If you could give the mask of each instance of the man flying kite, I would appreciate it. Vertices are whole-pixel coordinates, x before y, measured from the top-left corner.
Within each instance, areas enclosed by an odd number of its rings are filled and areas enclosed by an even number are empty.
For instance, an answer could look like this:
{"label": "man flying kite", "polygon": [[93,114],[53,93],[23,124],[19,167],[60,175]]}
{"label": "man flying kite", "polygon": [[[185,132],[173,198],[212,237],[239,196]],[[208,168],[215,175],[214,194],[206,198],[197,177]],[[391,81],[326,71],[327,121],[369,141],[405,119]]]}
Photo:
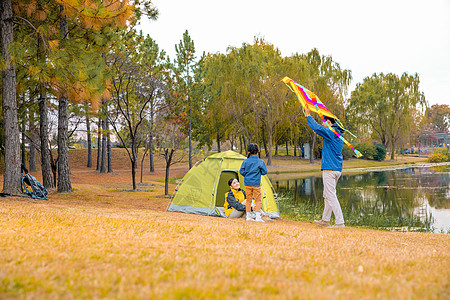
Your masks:
{"label": "man flying kite", "polygon": [[[319,226],[333,228],[345,228],[342,210],[336,194],[336,185],[341,175],[343,158],[342,153],[342,148],[344,142],[354,150],[357,155],[362,155],[348,143],[342,136],[344,129],[336,116],[327,109],[315,94],[295,82],[286,76],[282,81],[296,94],[302,106],[307,117],[308,124],[315,133],[323,137],[323,144],[321,168],[324,188],[323,190],[324,204],[324,209],[321,220],[315,220],[313,223]],[[310,115],[310,110],[318,113],[326,127],[318,124]],[[330,226],[332,212],[335,216],[335,225]]]}

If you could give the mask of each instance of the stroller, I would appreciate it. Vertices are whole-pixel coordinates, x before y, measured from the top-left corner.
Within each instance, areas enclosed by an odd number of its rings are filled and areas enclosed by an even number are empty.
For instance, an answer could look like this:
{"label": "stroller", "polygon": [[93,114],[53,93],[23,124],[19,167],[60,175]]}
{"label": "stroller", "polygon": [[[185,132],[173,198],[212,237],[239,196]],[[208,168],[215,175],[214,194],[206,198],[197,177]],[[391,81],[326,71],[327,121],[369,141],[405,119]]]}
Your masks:
{"label": "stroller", "polygon": [[21,180],[23,192],[27,194],[29,196],[34,199],[38,199],[47,200],[48,192],[44,186],[39,182],[37,181],[35,177],[28,173],[28,171],[24,165],[22,163],[21,168],[21,172],[24,173]]}

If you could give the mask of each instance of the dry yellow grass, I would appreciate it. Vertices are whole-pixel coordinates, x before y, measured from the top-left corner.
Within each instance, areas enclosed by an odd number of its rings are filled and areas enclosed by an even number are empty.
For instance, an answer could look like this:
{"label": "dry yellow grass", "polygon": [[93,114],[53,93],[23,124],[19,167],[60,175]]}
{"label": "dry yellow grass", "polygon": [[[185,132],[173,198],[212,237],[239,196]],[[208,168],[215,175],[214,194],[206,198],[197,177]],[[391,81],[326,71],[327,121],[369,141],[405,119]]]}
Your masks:
{"label": "dry yellow grass", "polygon": [[[70,194],[51,193],[48,201],[33,201],[17,198],[0,198],[0,298],[61,299],[117,298],[122,299],[327,299],[448,299],[450,295],[450,236],[445,234],[417,233],[398,233],[350,228],[339,230],[322,229],[308,223],[280,220],[263,224],[237,220],[164,212],[168,199],[155,197],[163,193],[160,180],[163,172],[159,161],[157,174],[145,176],[146,188],[153,191],[123,192],[131,183],[127,169],[117,169],[114,175],[101,175],[85,168],[72,168],[74,192]],[[184,175],[185,166],[178,166],[170,176]],[[278,165],[293,163],[277,161]]]}
{"label": "dry yellow grass", "polygon": [[258,298],[297,299],[311,298],[366,299],[444,299],[449,297],[449,236],[444,234],[396,233],[347,228],[343,230],[320,229],[311,224],[283,220],[262,224],[244,221],[146,210],[142,209],[50,206],[43,202],[9,200],[0,202],[0,298],[68,299],[73,298],[208,299]]}

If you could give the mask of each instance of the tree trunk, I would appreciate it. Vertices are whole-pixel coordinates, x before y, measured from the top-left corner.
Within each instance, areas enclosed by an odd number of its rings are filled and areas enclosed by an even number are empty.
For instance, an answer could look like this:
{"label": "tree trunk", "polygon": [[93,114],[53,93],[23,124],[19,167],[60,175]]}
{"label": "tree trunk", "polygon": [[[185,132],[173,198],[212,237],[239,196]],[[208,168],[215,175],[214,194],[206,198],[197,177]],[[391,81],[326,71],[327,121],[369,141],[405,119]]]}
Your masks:
{"label": "tree trunk", "polygon": [[273,131],[269,130],[267,132],[268,137],[267,141],[268,145],[267,146],[268,150],[267,154],[267,165],[270,166],[272,165],[272,152],[271,150],[273,146],[272,141],[273,139],[272,132]]}
{"label": "tree trunk", "polygon": [[151,102],[150,125],[148,146],[149,148],[149,159],[150,169],[150,173],[154,173],[155,171],[154,167],[153,144],[154,116],[154,110],[153,101]]}
{"label": "tree trunk", "polygon": [[136,190],[136,162],[135,160],[131,162],[132,166],[132,180],[133,190]]}
{"label": "tree trunk", "polygon": [[285,143],[286,151],[286,156],[289,156],[288,142],[287,139]]}
{"label": "tree trunk", "polygon": [[[68,99],[66,95],[59,97],[58,131],[58,159],[58,181],[57,188],[58,192],[71,192],[72,190],[70,178],[70,173],[68,143],[68,121],[69,117],[68,108]],[[68,21],[65,15],[63,6],[61,4],[60,9],[61,14],[60,21],[60,32],[61,40],[67,40],[69,32],[68,27]]]}
{"label": "tree trunk", "polygon": [[132,138],[132,145],[131,149],[132,153],[131,157],[132,171],[132,180],[133,190],[136,190],[136,177],[137,159],[137,150],[135,138]]}
{"label": "tree trunk", "polygon": [[278,143],[276,143],[275,146],[275,155],[278,155]]}
{"label": "tree trunk", "polygon": [[149,151],[150,169],[150,173],[154,173],[155,172],[154,163],[153,143],[153,130],[150,131],[149,144]]}
{"label": "tree trunk", "polygon": [[239,136],[240,145],[240,149],[239,153],[242,154],[243,149],[243,145],[242,136]]}
{"label": "tree trunk", "polygon": [[91,138],[90,123],[90,119],[87,111],[86,113],[86,120],[87,140],[88,154],[87,163],[87,167],[90,168],[92,167],[92,151]]}
{"label": "tree trunk", "polygon": [[50,157],[51,169],[53,176],[52,175],[53,181],[53,187],[56,187],[57,185],[57,171],[58,157],[55,161],[53,158],[53,154],[51,150],[49,151]]}
{"label": "tree trunk", "polygon": [[294,133],[293,144],[294,150],[293,148],[294,152],[294,157],[298,156],[297,155],[297,145],[295,135]]}
{"label": "tree trunk", "polygon": [[112,164],[111,145],[110,133],[109,128],[109,120],[107,117],[105,121],[106,125],[106,129],[107,143],[107,167],[108,173],[113,173]]}
{"label": "tree trunk", "polygon": [[300,136],[298,139],[298,145],[300,150],[299,157],[304,158],[304,149],[303,142]]}
{"label": "tree trunk", "polygon": [[59,100],[58,132],[58,181],[57,188],[58,192],[71,192],[72,190],[70,178],[70,173],[68,143],[68,101],[67,97],[63,96]]}
{"label": "tree trunk", "polygon": [[100,173],[106,173],[106,169],[107,157],[106,158],[107,153],[106,149],[107,145],[106,128],[106,121],[104,120],[102,120],[102,136],[101,140],[102,140],[101,158],[100,169]]}
{"label": "tree trunk", "polygon": [[262,133],[262,139],[264,148],[265,150],[266,156],[267,158],[269,154],[267,145],[265,137],[264,123],[261,127]]}
{"label": "tree trunk", "polygon": [[35,172],[36,170],[36,158],[35,145],[34,143],[37,139],[36,129],[34,123],[34,113],[30,109],[29,126],[30,132],[30,136],[31,140],[29,140],[30,146],[29,166],[29,172]]}
{"label": "tree trunk", "polygon": [[26,166],[26,155],[25,138],[26,140],[25,133],[26,130],[25,125],[25,116],[22,121],[21,128],[21,140],[22,138],[21,145],[21,161],[24,166]]}
{"label": "tree trunk", "polygon": [[21,185],[20,154],[19,131],[16,96],[16,66],[10,62],[9,47],[13,40],[13,20],[11,0],[2,0],[0,3],[0,23],[2,55],[3,55],[4,63],[2,74],[2,95],[3,101],[2,110],[4,122],[5,138],[5,162],[3,189],[3,193],[16,194],[21,193]]}
{"label": "tree trunk", "polygon": [[172,159],[174,151],[174,149],[170,149],[170,153],[169,154],[169,149],[164,149],[164,153],[163,155],[165,158],[166,163],[165,174],[165,194],[166,196],[169,195],[168,188],[169,175],[169,171],[171,164]]}
{"label": "tree trunk", "polygon": [[216,136],[216,137],[218,152],[221,152],[220,145],[220,135],[218,130]]}
{"label": "tree trunk", "polygon": [[52,175],[52,170],[50,158],[50,154],[48,134],[47,128],[48,128],[47,103],[46,99],[44,96],[43,86],[41,86],[41,94],[39,100],[40,129],[40,140],[41,146],[40,144],[41,154],[41,169],[43,180],[43,184],[47,189],[55,187],[53,180]]}
{"label": "tree trunk", "polygon": [[101,141],[102,133],[101,122],[101,118],[99,115],[98,123],[98,127],[97,125],[98,130],[97,143],[97,162],[96,171],[100,171],[101,159]]}
{"label": "tree trunk", "polygon": [[140,179],[140,183],[143,183],[143,175],[144,165],[144,161],[148,151],[149,147],[149,145],[147,144],[141,160],[141,166]]}
{"label": "tree trunk", "polygon": [[314,164],[314,149],[316,140],[316,136],[313,132],[311,140],[310,155],[310,163],[313,164]]}
{"label": "tree trunk", "polygon": [[192,128],[192,123],[191,118],[192,120],[191,111],[191,100],[188,93],[189,105],[189,169],[193,168],[192,167],[192,131],[191,126]]}
{"label": "tree trunk", "polygon": [[391,154],[390,159],[393,160],[395,159],[395,143],[392,139],[391,144]]}

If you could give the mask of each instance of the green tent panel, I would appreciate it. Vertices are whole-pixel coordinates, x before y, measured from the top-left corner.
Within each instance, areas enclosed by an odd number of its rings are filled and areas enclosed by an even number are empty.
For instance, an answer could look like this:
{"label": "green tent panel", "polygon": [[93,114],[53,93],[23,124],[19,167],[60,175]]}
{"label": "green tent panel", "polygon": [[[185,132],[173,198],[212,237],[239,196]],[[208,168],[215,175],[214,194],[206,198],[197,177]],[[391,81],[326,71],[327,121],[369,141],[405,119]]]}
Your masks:
{"label": "green tent panel", "polygon": [[[185,175],[181,184],[178,188],[167,210],[171,211],[214,216],[221,216],[223,215],[218,208],[223,208],[225,199],[224,195],[229,190],[228,181],[231,178],[238,178],[242,189],[245,189],[243,177],[238,172],[242,163],[247,157],[233,151],[225,151],[207,157],[199,164],[195,166]],[[267,175],[261,177],[261,190],[262,210],[272,218],[280,218],[275,191]]]}

